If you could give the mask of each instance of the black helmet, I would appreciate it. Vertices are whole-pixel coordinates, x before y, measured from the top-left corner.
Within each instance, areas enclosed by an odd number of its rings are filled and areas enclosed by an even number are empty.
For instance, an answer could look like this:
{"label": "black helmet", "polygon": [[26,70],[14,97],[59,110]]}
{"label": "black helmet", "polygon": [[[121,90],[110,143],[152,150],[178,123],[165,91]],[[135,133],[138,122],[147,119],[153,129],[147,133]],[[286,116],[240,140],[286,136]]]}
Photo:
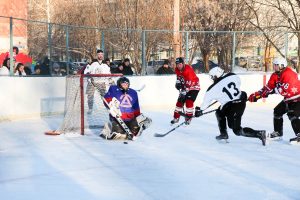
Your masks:
{"label": "black helmet", "polygon": [[128,78],[126,77],[120,77],[117,81],[117,86],[122,90],[124,90],[121,86],[122,83],[128,83],[128,89],[130,85],[130,82]]}
{"label": "black helmet", "polygon": [[177,57],[179,58],[176,58],[175,62],[176,64],[183,63],[184,63],[184,59],[181,57]]}

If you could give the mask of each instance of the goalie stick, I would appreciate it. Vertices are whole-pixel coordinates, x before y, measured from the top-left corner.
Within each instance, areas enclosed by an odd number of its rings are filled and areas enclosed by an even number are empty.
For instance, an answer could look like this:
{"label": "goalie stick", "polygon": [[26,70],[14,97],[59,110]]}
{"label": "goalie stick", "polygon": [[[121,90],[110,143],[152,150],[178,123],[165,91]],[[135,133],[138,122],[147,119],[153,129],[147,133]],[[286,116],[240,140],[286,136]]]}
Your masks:
{"label": "goalie stick", "polygon": [[[134,136],[128,127],[123,120],[122,120],[120,115],[118,114],[115,115],[117,116],[113,116],[121,126],[125,132],[127,136],[127,139],[130,140],[134,140],[135,138]],[[97,90],[100,94],[100,96],[105,105],[105,107],[109,110],[110,110],[110,106],[109,104],[103,96],[102,96],[100,91],[98,87],[97,88],[94,82],[94,80],[95,79],[91,78],[91,82],[92,84]]]}
{"label": "goalie stick", "polygon": [[[158,133],[155,133],[154,136],[157,137],[163,137],[167,135],[175,130],[186,123],[185,121],[181,123],[172,129],[167,132],[162,134]],[[212,110],[202,113],[204,114],[201,115],[203,115],[216,111],[216,109]],[[180,114],[185,116],[185,114],[182,113]],[[196,116],[191,117],[193,118]]]}

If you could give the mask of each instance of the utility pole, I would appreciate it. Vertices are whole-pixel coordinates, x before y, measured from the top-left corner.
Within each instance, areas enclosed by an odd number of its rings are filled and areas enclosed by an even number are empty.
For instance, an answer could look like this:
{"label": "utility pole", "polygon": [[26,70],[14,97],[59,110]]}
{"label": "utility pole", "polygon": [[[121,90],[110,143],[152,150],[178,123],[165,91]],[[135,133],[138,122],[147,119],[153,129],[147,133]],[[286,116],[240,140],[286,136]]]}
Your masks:
{"label": "utility pole", "polygon": [[47,14],[47,22],[49,25],[50,21],[50,0],[47,0],[46,4],[47,10],[46,8]]}
{"label": "utility pole", "polygon": [[48,54],[47,52],[48,56],[47,54],[49,60],[53,59],[51,57],[52,39],[51,37],[52,33],[51,17],[50,12],[50,0],[46,0],[46,6],[47,18],[48,38]]}
{"label": "utility pole", "polygon": [[180,11],[179,13],[180,7],[180,0],[174,0],[173,9],[173,17],[174,15],[173,22],[173,49],[175,58],[180,56],[180,31],[179,33],[180,25]]}

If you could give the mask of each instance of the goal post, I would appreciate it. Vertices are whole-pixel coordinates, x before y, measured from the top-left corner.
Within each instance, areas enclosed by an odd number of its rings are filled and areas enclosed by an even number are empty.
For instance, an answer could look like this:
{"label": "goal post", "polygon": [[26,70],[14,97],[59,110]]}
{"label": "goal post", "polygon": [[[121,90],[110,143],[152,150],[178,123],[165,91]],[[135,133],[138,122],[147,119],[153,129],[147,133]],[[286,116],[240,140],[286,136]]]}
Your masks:
{"label": "goal post", "polygon": [[[102,96],[106,93],[110,85],[116,83],[118,78],[122,76],[122,74],[83,74],[79,75],[71,75],[66,77],[65,105],[63,122],[57,130],[45,132],[45,134],[50,135],[59,135],[63,133],[76,133],[84,135],[86,131],[99,131],[103,128],[105,123],[109,121],[109,113],[104,105],[102,100]],[[94,84],[90,83],[93,78]]]}

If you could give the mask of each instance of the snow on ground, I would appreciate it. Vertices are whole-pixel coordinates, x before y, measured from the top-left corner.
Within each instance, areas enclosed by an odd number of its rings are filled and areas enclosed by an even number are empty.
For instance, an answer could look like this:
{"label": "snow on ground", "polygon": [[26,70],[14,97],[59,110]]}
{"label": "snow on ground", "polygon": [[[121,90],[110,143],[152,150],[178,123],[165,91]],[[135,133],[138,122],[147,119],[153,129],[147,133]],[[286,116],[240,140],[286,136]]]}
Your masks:
{"label": "snow on ground", "polygon": [[[145,111],[153,120],[153,124],[138,140],[124,144],[120,141],[104,141],[96,133],[90,132],[86,136],[74,135],[47,136],[42,133],[58,126],[62,118],[56,117],[0,123],[0,188],[1,200],[97,200],[101,199],[110,200],[130,200],[135,199],[142,200],[162,200],[186,199],[190,200],[209,199],[264,199],[277,200],[300,199],[300,146],[287,144],[288,139],[294,136],[288,119],[284,117],[284,137],[282,142],[272,142],[264,147],[258,139],[234,136],[233,131],[229,131],[229,144],[219,144],[214,138],[218,133],[217,123],[214,114],[208,114],[193,120],[191,126],[181,127],[165,137],[161,138],[152,137],[155,132],[164,133],[172,128],[169,124],[172,114],[172,109]],[[272,108],[253,104],[248,104],[243,120],[243,126],[249,126],[253,128],[272,130]]]}

